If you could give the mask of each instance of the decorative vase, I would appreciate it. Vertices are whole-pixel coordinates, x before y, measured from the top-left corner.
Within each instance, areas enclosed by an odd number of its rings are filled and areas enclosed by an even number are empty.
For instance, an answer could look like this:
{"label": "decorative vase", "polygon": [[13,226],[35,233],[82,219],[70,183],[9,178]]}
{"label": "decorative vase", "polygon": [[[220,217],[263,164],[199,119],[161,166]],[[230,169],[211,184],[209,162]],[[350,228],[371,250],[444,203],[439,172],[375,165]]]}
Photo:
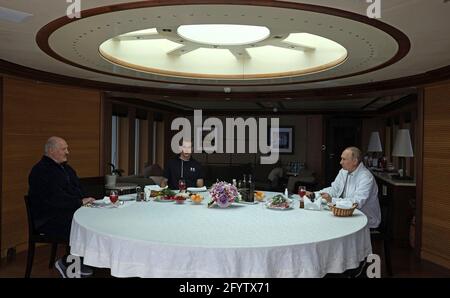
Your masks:
{"label": "decorative vase", "polygon": [[117,175],[105,175],[105,185],[108,186],[115,186],[116,184],[117,179]]}

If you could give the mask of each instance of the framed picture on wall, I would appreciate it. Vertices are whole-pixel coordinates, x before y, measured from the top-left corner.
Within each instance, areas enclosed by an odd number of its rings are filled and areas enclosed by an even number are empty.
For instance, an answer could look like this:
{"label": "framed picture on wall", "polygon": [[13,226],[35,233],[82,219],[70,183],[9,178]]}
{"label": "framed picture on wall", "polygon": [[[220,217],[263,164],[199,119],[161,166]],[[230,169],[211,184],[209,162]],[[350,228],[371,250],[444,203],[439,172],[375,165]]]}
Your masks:
{"label": "framed picture on wall", "polygon": [[278,129],[274,128],[269,128],[268,142],[270,145],[272,151],[281,153],[290,154],[294,154],[294,127],[279,127]]}

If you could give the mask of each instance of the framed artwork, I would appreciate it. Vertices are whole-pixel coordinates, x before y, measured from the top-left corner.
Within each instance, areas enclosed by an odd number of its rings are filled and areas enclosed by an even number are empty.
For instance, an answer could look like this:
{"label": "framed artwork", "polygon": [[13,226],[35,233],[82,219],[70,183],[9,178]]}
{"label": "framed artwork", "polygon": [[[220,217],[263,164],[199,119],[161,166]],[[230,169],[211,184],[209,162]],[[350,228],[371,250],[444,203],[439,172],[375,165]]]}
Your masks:
{"label": "framed artwork", "polygon": [[271,148],[273,152],[279,151],[279,153],[294,154],[294,127],[280,127],[277,129],[273,128],[269,128],[269,133],[268,140]]}

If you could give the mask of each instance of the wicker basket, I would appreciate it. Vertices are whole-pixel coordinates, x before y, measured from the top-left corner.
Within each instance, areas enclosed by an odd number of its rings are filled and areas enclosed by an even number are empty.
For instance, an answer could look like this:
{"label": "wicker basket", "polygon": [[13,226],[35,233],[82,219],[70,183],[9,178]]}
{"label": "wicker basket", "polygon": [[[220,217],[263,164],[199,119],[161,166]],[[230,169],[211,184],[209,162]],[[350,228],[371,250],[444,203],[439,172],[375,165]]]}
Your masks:
{"label": "wicker basket", "polygon": [[352,216],[352,215],[354,211],[357,208],[358,204],[354,202],[352,208],[348,209],[344,209],[338,208],[333,204],[333,205],[330,204],[329,206],[334,215],[340,217],[347,217]]}

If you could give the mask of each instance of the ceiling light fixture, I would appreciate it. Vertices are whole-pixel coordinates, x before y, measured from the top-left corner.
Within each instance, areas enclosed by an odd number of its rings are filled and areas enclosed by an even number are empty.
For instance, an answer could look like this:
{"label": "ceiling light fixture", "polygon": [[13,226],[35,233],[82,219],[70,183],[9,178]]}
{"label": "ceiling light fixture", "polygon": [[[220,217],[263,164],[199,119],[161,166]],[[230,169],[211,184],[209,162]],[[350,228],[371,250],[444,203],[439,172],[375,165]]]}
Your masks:
{"label": "ceiling light fixture", "polygon": [[189,41],[202,44],[230,46],[231,45],[244,45],[259,42],[269,37],[270,31],[267,27],[261,26],[226,24],[197,24],[193,25],[180,25],[177,30],[178,35]]}

